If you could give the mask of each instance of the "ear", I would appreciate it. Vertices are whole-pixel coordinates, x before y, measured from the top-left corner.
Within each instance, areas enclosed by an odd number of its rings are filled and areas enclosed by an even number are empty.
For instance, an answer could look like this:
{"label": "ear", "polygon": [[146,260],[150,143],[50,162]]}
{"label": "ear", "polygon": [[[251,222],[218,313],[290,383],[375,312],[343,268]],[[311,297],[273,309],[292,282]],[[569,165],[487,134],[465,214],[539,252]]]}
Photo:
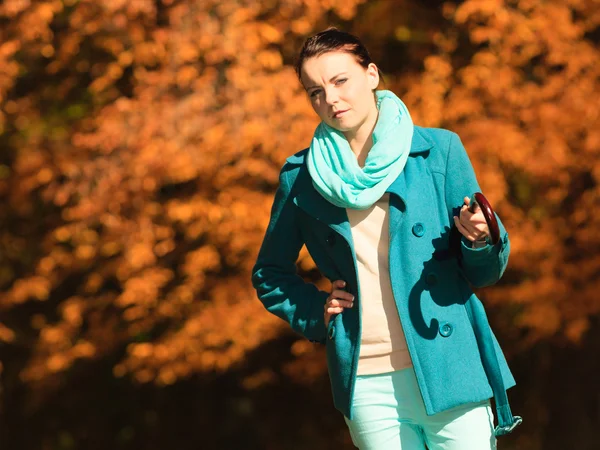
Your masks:
{"label": "ear", "polygon": [[367,75],[369,79],[369,87],[374,91],[377,87],[379,84],[379,71],[377,67],[374,63],[370,63],[368,67],[367,68]]}

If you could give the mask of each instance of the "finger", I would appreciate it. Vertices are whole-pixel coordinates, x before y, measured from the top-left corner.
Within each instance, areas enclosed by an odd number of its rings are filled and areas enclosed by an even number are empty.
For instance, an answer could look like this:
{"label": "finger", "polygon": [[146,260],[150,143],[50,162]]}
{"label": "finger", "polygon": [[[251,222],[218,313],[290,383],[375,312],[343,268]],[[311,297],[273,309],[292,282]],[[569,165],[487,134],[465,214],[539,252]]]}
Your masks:
{"label": "finger", "polygon": [[489,235],[489,226],[484,222],[482,223],[474,224],[473,226],[475,235],[476,234],[483,235]]}
{"label": "finger", "polygon": [[332,284],[332,290],[337,289],[341,289],[345,288],[346,284],[347,283],[343,280],[335,280]]}
{"label": "finger", "polygon": [[466,196],[467,197],[464,197],[463,201],[466,206],[468,207],[470,203],[470,198]]}
{"label": "finger", "polygon": [[330,294],[329,298],[332,299],[338,299],[352,301],[354,300],[354,295],[346,291],[336,290],[335,290]]}
{"label": "finger", "polygon": [[332,299],[327,303],[327,307],[338,307],[338,306],[351,308],[354,304],[353,300],[348,300]]}
{"label": "finger", "polygon": [[464,205],[460,212],[460,220],[463,225],[468,227],[469,224],[474,226],[479,225],[487,225],[483,212],[479,209],[475,212],[468,211],[470,210]]}
{"label": "finger", "polygon": [[470,213],[470,216],[468,216],[468,220],[473,223],[476,224],[485,224],[487,223],[483,214],[480,209],[474,213]]}
{"label": "finger", "polygon": [[467,219],[474,214],[468,209],[468,205],[463,205],[460,210],[459,215],[461,219],[465,218]]}
{"label": "finger", "polygon": [[459,219],[460,223],[472,234],[478,236],[482,234],[489,234],[489,227],[482,213],[481,212],[471,215],[466,213],[461,215]]}
{"label": "finger", "polygon": [[459,218],[459,223],[467,230],[469,234],[476,235],[481,234],[484,230],[485,232],[486,225],[485,223],[475,222],[475,221],[471,219],[467,219]]}
{"label": "finger", "polygon": [[344,308],[342,307],[330,307],[325,311],[329,314],[338,314],[343,312]]}
{"label": "finger", "polygon": [[478,235],[478,232],[477,232],[459,220],[458,219],[455,223],[460,233],[471,241],[476,240],[476,236]]}
{"label": "finger", "polygon": [[353,301],[345,301],[337,299],[333,299],[329,302],[329,306],[332,307],[338,307],[336,306],[346,307],[350,308],[353,307]]}
{"label": "finger", "polygon": [[479,219],[477,220],[485,221],[485,219],[480,207],[478,203],[475,203],[474,210],[472,211],[470,210],[468,205],[463,205],[460,211],[461,216],[464,216],[469,215],[466,217],[476,217]]}
{"label": "finger", "polygon": [[476,238],[476,234],[473,233],[463,226],[457,216],[454,216],[454,221],[455,225],[460,233],[464,236],[471,241],[477,240]]}

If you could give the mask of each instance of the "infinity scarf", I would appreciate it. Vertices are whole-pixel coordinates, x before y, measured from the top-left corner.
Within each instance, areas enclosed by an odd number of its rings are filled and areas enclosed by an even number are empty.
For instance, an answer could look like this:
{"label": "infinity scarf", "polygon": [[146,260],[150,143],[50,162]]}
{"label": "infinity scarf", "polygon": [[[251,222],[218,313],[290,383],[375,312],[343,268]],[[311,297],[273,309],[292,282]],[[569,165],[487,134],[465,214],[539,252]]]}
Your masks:
{"label": "infinity scarf", "polygon": [[322,122],[316,128],[307,156],[307,164],[314,186],[321,195],[331,203],[339,207],[355,209],[366,209],[373,205],[385,192],[403,170],[410,151],[414,127],[411,117],[406,106],[393,92],[386,90],[376,91],[379,114],[372,136],[373,145],[368,154],[363,169],[359,165],[357,159],[343,133]]}

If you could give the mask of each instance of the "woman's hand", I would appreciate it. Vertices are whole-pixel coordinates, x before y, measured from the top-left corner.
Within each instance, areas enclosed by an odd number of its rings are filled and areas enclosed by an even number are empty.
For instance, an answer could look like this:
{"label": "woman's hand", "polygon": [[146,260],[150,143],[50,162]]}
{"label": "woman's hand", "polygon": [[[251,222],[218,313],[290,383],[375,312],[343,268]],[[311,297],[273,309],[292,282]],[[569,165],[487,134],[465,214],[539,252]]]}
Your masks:
{"label": "woman's hand", "polygon": [[324,307],[325,311],[324,314],[325,326],[328,327],[329,321],[332,315],[341,313],[344,309],[353,307],[354,296],[348,292],[341,290],[346,286],[346,282],[342,280],[335,280],[332,284],[332,291],[325,303]]}
{"label": "woman's hand", "polygon": [[459,232],[472,242],[479,241],[483,241],[489,234],[489,228],[480,207],[477,205],[474,213],[469,212],[468,209],[470,202],[469,197],[464,197],[464,204],[460,211],[460,217],[454,216],[454,222]]}

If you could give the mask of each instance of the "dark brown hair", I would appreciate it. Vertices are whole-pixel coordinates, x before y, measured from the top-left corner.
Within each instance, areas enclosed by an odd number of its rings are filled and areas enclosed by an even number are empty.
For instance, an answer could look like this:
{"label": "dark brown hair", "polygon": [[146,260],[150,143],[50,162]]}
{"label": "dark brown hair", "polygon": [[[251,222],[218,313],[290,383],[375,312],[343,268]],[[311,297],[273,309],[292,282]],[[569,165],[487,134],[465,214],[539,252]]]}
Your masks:
{"label": "dark brown hair", "polygon": [[[296,73],[301,82],[301,71],[304,63],[308,58],[316,57],[329,52],[340,51],[348,53],[354,56],[357,62],[365,69],[373,62],[367,49],[357,37],[349,33],[339,30],[333,26],[308,38],[305,42],[301,50],[295,65]],[[378,68],[380,79],[383,80],[383,75]]]}

